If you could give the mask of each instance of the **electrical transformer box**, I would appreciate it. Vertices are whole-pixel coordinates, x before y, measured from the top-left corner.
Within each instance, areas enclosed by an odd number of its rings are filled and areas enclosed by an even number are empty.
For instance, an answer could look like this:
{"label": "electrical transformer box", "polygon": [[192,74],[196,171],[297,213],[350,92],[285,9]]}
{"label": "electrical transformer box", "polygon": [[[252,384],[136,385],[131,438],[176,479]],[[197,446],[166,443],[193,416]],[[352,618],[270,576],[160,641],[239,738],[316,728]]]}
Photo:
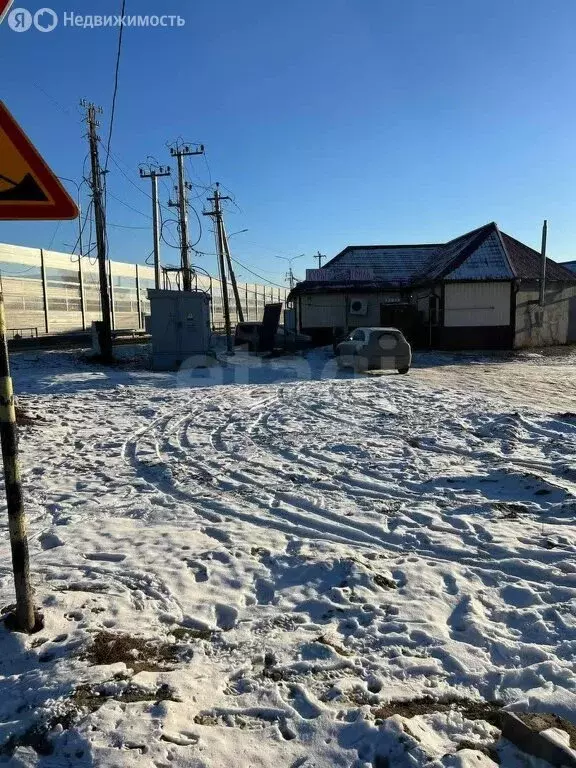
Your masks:
{"label": "electrical transformer box", "polygon": [[181,291],[150,289],[148,293],[151,307],[149,326],[152,337],[152,360],[154,370],[175,370],[191,359],[193,364],[200,365],[203,358],[210,352],[211,342],[210,313],[210,296],[202,291],[185,292]]}

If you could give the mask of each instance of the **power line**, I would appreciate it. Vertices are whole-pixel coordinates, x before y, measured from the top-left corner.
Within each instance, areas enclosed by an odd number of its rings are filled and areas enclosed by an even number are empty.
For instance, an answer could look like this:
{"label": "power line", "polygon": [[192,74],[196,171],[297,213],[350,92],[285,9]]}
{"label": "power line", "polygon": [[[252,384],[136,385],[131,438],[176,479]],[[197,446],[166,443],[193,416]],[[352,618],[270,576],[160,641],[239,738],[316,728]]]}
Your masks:
{"label": "power line", "polygon": [[263,277],[255,272],[249,268],[244,264],[238,260],[232,257],[232,260],[248,272],[256,277],[261,280],[269,284],[279,288],[286,289],[286,287],[278,284]]}
{"label": "power line", "polygon": [[149,226],[137,226],[125,225],[113,223],[107,221],[106,223],[108,227],[120,229],[133,230],[149,230]]}
{"label": "power line", "polygon": [[194,207],[193,206],[189,206],[194,213],[197,219],[199,227],[199,236],[195,243],[191,244],[191,248],[195,248],[200,242],[202,240],[203,234],[203,229],[200,217],[198,213]]}
{"label": "power line", "polygon": [[[107,143],[107,152],[105,166],[105,171],[107,171],[108,167],[111,143],[113,132],[115,113],[119,82],[119,74],[123,40],[124,24],[120,25],[118,46],[115,70],[114,85],[110,122]],[[122,0],[121,19],[124,19],[126,7],[126,0]]]}
{"label": "power line", "polygon": [[108,193],[108,195],[121,204],[127,208],[150,220],[152,219],[152,217],[135,208],[118,197],[112,193]]}
{"label": "power line", "polygon": [[114,228],[120,229],[133,230],[147,230],[150,228],[147,226],[138,226],[124,225],[107,222],[107,226]]}
{"label": "power line", "polygon": [[[72,250],[74,254],[81,241],[87,222],[90,221],[90,231],[88,247],[90,248],[92,233],[92,225],[93,221],[90,215],[93,205],[93,200],[91,200],[88,206],[85,214],[83,223],[78,237],[76,242]],[[71,260],[74,261],[74,259]]]}
{"label": "power line", "polygon": [[[237,259],[231,259],[247,271],[256,276],[261,280],[271,285],[287,290],[286,286],[280,285],[268,279],[263,277],[241,262]],[[199,251],[195,251],[198,256],[212,257],[216,257],[219,255],[213,252]],[[269,274],[279,274],[276,272],[271,272],[270,270]],[[267,270],[261,270],[265,272]]]}
{"label": "power line", "polygon": [[61,226],[62,222],[58,221],[52,237],[48,246],[48,250],[51,250],[53,244],[57,234]]}
{"label": "power line", "polygon": [[[133,180],[128,174],[121,166],[121,161],[110,151],[110,158],[122,175],[126,178],[129,183],[149,200],[152,200],[152,196],[148,193],[140,186],[136,183]],[[164,209],[169,210],[167,206],[159,203],[161,207],[166,208]]]}

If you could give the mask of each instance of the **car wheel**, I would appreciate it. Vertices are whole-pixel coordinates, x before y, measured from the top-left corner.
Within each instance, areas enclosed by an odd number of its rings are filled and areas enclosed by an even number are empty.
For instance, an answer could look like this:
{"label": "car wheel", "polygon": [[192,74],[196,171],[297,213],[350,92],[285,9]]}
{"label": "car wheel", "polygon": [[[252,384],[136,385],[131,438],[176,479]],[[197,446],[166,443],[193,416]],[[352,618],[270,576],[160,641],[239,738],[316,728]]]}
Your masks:
{"label": "car wheel", "polygon": [[410,369],[409,367],[403,367],[405,368],[400,368],[398,369],[398,373],[402,375],[408,374],[408,373]]}

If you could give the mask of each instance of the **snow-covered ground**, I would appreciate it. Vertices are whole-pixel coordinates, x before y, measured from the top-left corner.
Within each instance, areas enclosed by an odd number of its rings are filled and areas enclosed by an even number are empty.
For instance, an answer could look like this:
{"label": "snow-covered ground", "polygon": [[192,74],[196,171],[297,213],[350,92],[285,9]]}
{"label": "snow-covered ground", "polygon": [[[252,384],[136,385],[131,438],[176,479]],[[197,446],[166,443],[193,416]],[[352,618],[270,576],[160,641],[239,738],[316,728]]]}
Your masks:
{"label": "snow-covered ground", "polygon": [[[475,704],[494,701],[519,712],[552,712],[576,723],[576,356],[419,356],[411,375],[339,375],[327,353],[265,363],[239,354],[225,370],[156,374],[126,365],[109,370],[84,362],[76,352],[13,355],[13,373],[21,406],[38,420],[20,430],[34,584],[46,627],[30,639],[0,629],[0,760],[14,766],[190,766],[194,768],[383,768],[387,766],[493,766],[496,755],[485,754],[498,737],[497,728],[467,711]],[[1,519],[0,606],[13,602],[5,511]],[[498,756],[504,766],[541,765],[501,741]],[[422,713],[411,718],[410,703],[423,698]]]}

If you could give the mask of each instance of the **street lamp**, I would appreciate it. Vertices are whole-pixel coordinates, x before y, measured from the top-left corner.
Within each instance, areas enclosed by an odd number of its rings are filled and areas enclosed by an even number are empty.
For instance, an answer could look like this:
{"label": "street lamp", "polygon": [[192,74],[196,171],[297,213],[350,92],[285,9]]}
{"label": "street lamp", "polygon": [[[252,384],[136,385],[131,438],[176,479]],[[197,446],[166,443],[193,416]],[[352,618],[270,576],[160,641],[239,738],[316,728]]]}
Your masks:
{"label": "street lamp", "polygon": [[79,230],[78,241],[79,256],[82,257],[83,255],[83,246],[82,237],[83,233],[82,220],[82,210],[80,192],[81,185],[78,184],[75,180],[65,177],[57,177],[61,180],[72,184],[76,187],[77,191],[77,205],[79,214],[78,219],[78,226]]}
{"label": "street lamp", "polygon": [[280,256],[275,254],[275,257],[283,260],[289,262],[289,270],[287,275],[291,290],[294,286],[295,279],[292,267],[292,263],[297,259],[305,257],[306,254],[301,254],[297,256],[293,257],[286,257]]}
{"label": "street lamp", "polygon": [[228,235],[228,239],[229,239],[237,235],[248,232],[250,230],[248,229],[244,229],[239,231],[238,231]]}

